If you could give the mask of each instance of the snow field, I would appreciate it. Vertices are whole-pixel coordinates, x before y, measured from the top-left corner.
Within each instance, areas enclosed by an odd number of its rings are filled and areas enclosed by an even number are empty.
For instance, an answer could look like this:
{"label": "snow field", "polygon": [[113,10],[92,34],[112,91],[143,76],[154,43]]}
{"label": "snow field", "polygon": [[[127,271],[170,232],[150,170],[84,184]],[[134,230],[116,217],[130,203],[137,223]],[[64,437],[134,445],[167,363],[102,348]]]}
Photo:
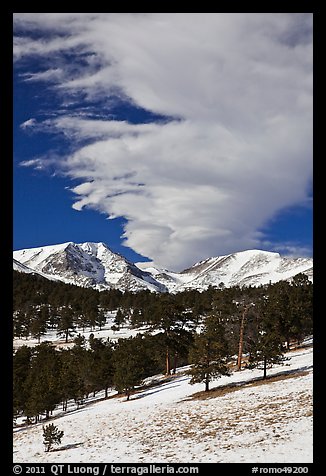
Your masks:
{"label": "snow field", "polygon": [[[58,348],[68,348],[74,346],[74,338],[79,334],[85,337],[86,341],[88,341],[91,334],[93,334],[95,338],[108,339],[115,341],[121,338],[128,338],[147,331],[149,330],[149,326],[138,327],[134,329],[130,328],[128,324],[121,326],[119,330],[114,331],[110,328],[114,325],[114,322],[116,311],[106,313],[106,322],[100,331],[98,328],[92,330],[90,329],[85,330],[80,327],[76,327],[73,337],[69,339],[68,343],[65,343],[65,338],[57,336],[57,329],[48,329],[45,335],[41,336],[40,343],[48,341],[55,345]],[[13,342],[13,348],[17,349],[23,345],[33,347],[38,345],[38,339],[30,336],[27,339],[14,337]]]}
{"label": "snow field", "polygon": [[206,462],[213,463],[224,462],[307,463],[312,461],[312,346],[289,353],[290,360],[284,365],[269,370],[268,375],[280,376],[277,381],[251,382],[263,373],[259,370],[243,370],[211,383],[211,388],[224,386],[231,383],[240,385],[223,392],[219,397],[210,392],[208,399],[194,393],[203,391],[203,384],[189,385],[189,377],[181,373],[157,386],[144,389],[132,396],[128,403],[124,397],[117,397],[92,403],[65,414],[61,413],[50,421],[64,431],[62,443],[55,452],[45,453],[42,442],[42,424],[14,428],[14,462],[45,462],[76,463],[80,462],[97,463],[101,462],[120,463],[171,463]]}

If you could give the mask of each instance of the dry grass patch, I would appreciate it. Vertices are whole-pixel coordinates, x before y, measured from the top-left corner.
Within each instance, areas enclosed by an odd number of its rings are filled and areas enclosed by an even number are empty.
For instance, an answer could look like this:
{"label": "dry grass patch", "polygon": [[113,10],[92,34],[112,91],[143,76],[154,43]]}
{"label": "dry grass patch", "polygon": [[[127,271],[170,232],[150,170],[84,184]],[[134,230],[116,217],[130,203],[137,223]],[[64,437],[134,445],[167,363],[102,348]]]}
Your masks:
{"label": "dry grass patch", "polygon": [[204,391],[198,392],[193,395],[188,399],[203,400],[220,397],[233,392],[241,390],[244,388],[253,387],[267,384],[288,379],[294,378],[298,378],[309,374],[308,370],[303,371],[299,371],[294,373],[289,373],[279,374],[274,376],[270,376],[265,379],[261,377],[255,378],[251,381],[240,382],[227,384],[219,387],[215,387],[208,391],[209,392]]}

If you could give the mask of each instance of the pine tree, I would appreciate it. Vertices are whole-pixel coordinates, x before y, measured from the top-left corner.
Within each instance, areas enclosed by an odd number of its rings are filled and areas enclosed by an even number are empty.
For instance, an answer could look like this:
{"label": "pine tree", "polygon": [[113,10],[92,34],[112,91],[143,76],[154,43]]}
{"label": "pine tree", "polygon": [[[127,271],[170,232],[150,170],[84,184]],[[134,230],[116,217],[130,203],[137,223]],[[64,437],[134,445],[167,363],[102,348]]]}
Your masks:
{"label": "pine tree", "polygon": [[68,340],[68,337],[72,337],[75,332],[74,313],[72,309],[68,306],[65,306],[61,309],[60,314],[60,320],[58,324],[57,330],[57,334],[60,336],[63,335],[67,344]]}
{"label": "pine tree", "polygon": [[281,335],[286,344],[287,349],[289,350],[291,338],[292,316],[291,304],[290,300],[291,294],[291,287],[289,283],[284,281],[281,281],[271,286],[268,290],[266,299],[265,300],[265,307],[264,312],[268,311],[268,315],[264,316],[274,323],[274,331]]}
{"label": "pine tree", "polygon": [[140,348],[138,339],[133,337],[126,339],[118,339],[118,345],[114,353],[114,367],[115,369],[113,379],[115,387],[119,392],[123,392],[127,396],[127,400],[129,400],[132,391],[134,387],[141,384],[143,376],[143,356]]}
{"label": "pine tree", "polygon": [[66,350],[62,350],[58,353],[60,360],[59,382],[60,392],[60,398],[62,402],[62,407],[63,411],[66,411],[69,398],[77,401],[83,397],[84,391],[84,387],[81,375],[80,374],[80,362],[73,351],[74,350],[68,349],[70,350],[64,349]]}
{"label": "pine tree", "polygon": [[291,283],[290,304],[291,302],[291,323],[290,332],[291,338],[296,340],[298,344],[307,335],[311,334],[313,331],[313,285],[305,274],[300,273],[294,277]]}
{"label": "pine tree", "polygon": [[184,324],[183,321],[183,306],[178,302],[176,297],[168,295],[157,296],[156,304],[149,309],[152,320],[152,328],[154,329],[161,330],[161,341],[164,348],[165,368],[165,375],[170,375],[171,371],[171,358],[177,349],[177,341]]}
{"label": "pine tree", "polygon": [[90,337],[89,341],[91,349],[92,371],[92,375],[94,387],[94,392],[100,390],[105,389],[105,399],[108,395],[108,390],[113,384],[113,375],[114,371],[113,360],[113,346],[109,340],[103,342],[103,339],[93,338]]}
{"label": "pine tree", "polygon": [[98,311],[97,306],[88,306],[86,310],[85,308],[86,321],[92,331],[94,329],[97,323],[98,317]]}
{"label": "pine tree", "polygon": [[48,324],[51,329],[53,329],[57,326],[60,319],[59,313],[57,308],[53,306],[49,306],[48,309],[49,315]]}
{"label": "pine tree", "polygon": [[82,383],[81,386],[83,390],[83,395],[84,396],[80,395],[76,402],[79,406],[79,402],[83,399],[83,397],[87,398],[90,393],[98,390],[95,383],[96,379],[94,375],[94,364],[91,349],[84,348],[75,346],[72,350],[75,356],[76,360],[76,364],[78,369],[78,374]]}
{"label": "pine tree", "polygon": [[21,336],[26,338],[26,340],[27,340],[30,334],[30,326],[33,319],[34,313],[34,308],[32,305],[28,304],[27,306],[24,306],[23,315],[24,313],[23,321],[22,332]]}
{"label": "pine tree", "polygon": [[54,348],[47,343],[41,343],[36,349],[31,364],[31,368],[27,378],[26,383],[29,389],[29,397],[26,403],[25,413],[28,418],[35,416],[35,421],[38,421],[39,414],[45,412],[48,419],[50,413],[60,401],[60,366],[58,354]]}
{"label": "pine tree", "polygon": [[137,308],[134,308],[133,311],[131,321],[132,328],[136,328],[141,326],[143,323],[143,315],[141,309]]}
{"label": "pine tree", "polygon": [[20,338],[24,336],[28,335],[28,330],[26,333],[26,328],[28,329],[30,323],[26,321],[26,313],[21,309],[19,309],[13,312],[13,333],[14,337],[16,337]]}
{"label": "pine tree", "polygon": [[99,309],[96,320],[96,325],[98,325],[100,331],[102,328],[102,326],[104,326],[106,322],[106,318],[105,313],[103,309]]}
{"label": "pine tree", "polygon": [[35,312],[34,316],[30,325],[30,331],[33,337],[37,338],[38,339],[38,343],[40,343],[41,336],[45,335],[47,331],[47,323],[49,318],[49,314],[47,306],[42,306],[40,310],[37,312]]}
{"label": "pine tree", "polygon": [[13,399],[14,415],[19,415],[20,413],[25,411],[26,403],[28,401],[30,390],[29,386],[26,384],[27,380],[30,370],[31,366],[31,362],[33,351],[31,348],[24,345],[17,350],[14,355],[13,360]]}
{"label": "pine tree", "polygon": [[119,308],[117,311],[116,315],[114,319],[114,326],[119,330],[122,325],[125,321],[125,316],[121,309]]}
{"label": "pine tree", "polygon": [[189,372],[191,377],[190,384],[205,382],[205,391],[209,391],[209,385],[212,380],[223,375],[229,376],[230,372],[227,364],[228,356],[228,345],[225,337],[223,324],[221,318],[213,315],[206,316],[203,331],[195,336],[194,343],[190,351],[189,360],[193,364]]}
{"label": "pine tree", "polygon": [[43,443],[45,447],[45,452],[50,452],[53,446],[54,445],[59,445],[64,434],[64,431],[61,431],[52,423],[45,426],[43,426]]}
{"label": "pine tree", "polygon": [[284,337],[279,331],[275,317],[275,308],[272,300],[265,299],[258,303],[257,302],[256,330],[255,334],[251,336],[251,341],[249,347],[249,368],[253,368],[255,367],[263,370],[263,379],[266,379],[267,375],[267,369],[276,364],[281,364],[285,360],[284,355],[285,349],[283,343]]}

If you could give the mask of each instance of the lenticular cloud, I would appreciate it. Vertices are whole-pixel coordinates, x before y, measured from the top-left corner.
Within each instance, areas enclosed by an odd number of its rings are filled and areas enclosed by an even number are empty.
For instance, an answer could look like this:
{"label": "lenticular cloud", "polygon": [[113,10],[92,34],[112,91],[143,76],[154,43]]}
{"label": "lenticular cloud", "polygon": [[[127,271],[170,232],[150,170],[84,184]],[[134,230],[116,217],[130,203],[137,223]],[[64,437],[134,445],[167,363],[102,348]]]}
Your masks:
{"label": "lenticular cloud", "polygon": [[[57,116],[41,121],[31,118],[22,127],[64,133],[74,144],[74,152],[51,162],[57,169],[80,182],[72,189],[76,195],[75,209],[91,208],[105,213],[111,218],[122,216],[127,219],[124,236],[125,244],[157,263],[178,270],[206,257],[259,246],[263,237],[258,230],[281,208],[305,201],[311,172],[312,112],[312,47],[310,14],[14,14],[17,33],[14,50],[17,61],[35,55],[44,60],[42,72],[24,72],[25,80],[47,82],[66,101],[81,98],[92,108],[92,115],[75,107],[73,114],[64,108]],[[162,116],[167,120],[147,120],[145,124],[133,124],[115,117],[102,117],[101,106],[108,108],[119,101]],[[45,165],[48,159],[43,157],[26,164],[33,166]],[[41,38],[37,39],[25,34],[37,30]],[[64,68],[68,51],[71,59]],[[49,57],[54,59],[46,70]]]}

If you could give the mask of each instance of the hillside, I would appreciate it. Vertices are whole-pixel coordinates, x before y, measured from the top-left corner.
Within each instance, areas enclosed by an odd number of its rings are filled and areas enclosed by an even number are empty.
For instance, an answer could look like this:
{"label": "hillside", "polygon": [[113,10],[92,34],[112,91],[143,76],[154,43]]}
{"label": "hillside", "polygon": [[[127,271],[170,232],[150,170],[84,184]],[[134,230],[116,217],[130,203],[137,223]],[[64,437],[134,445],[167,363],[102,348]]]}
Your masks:
{"label": "hillside", "polygon": [[116,397],[103,400],[95,400],[77,410],[73,403],[70,407],[70,411],[64,414],[58,409],[55,413],[55,425],[64,431],[62,445],[55,451],[45,454],[42,443],[42,422],[28,427],[18,427],[14,429],[14,462],[60,462],[85,462],[140,463],[161,462],[165,463],[202,462],[216,463],[220,462],[307,463],[312,461],[312,346],[287,353],[290,358],[284,366],[275,366],[267,375],[276,377],[263,382],[253,380],[262,375],[260,370],[245,370],[233,373],[231,377],[223,377],[211,385],[221,389],[226,385],[235,384],[230,387],[224,387],[222,393],[210,392],[207,399],[201,399],[202,384],[189,385],[189,378],[180,370],[178,375],[157,385],[143,389],[132,396],[128,403],[124,397]]}
{"label": "hillside", "polygon": [[[154,279],[149,273],[143,271],[120,255],[112,252],[104,243],[89,243],[89,242],[78,244],[70,242],[62,244],[47,246],[36,248],[14,251],[13,255],[15,260],[31,269],[49,278],[55,278],[63,282],[85,287],[92,287],[99,290],[114,288],[131,291],[139,291],[144,289],[148,289],[152,291],[166,291],[165,287]],[[25,269],[17,269],[21,272]]]}
{"label": "hillside", "polygon": [[137,264],[145,270],[153,274],[156,280],[162,282],[171,292],[178,292],[191,289],[201,290],[205,290],[210,286],[216,287],[223,286],[227,287],[236,286],[254,286],[265,285],[271,283],[275,283],[282,280],[289,280],[299,273],[305,273],[311,281],[313,277],[313,260],[309,258],[297,258],[283,257],[278,253],[270,252],[259,250],[248,250],[228,255],[208,258],[179,273],[172,273],[166,270],[163,271],[155,268],[146,268],[146,263]]}
{"label": "hillside", "polygon": [[313,260],[309,258],[297,258],[283,257],[276,253],[259,250],[247,250],[223,256],[212,257],[195,264],[186,270],[177,273],[164,269],[160,269],[146,263],[133,264],[121,255],[114,253],[103,243],[83,243],[77,244],[70,242],[62,244],[14,251],[14,269],[26,273],[36,272],[46,277],[67,283],[85,287],[92,287],[98,290],[113,289],[136,292],[143,290],[148,290],[156,292],[179,292],[191,289],[202,291],[211,286],[215,287],[226,286],[257,286],[277,282],[281,280],[289,280],[299,273],[305,273],[311,281],[313,277]]}

